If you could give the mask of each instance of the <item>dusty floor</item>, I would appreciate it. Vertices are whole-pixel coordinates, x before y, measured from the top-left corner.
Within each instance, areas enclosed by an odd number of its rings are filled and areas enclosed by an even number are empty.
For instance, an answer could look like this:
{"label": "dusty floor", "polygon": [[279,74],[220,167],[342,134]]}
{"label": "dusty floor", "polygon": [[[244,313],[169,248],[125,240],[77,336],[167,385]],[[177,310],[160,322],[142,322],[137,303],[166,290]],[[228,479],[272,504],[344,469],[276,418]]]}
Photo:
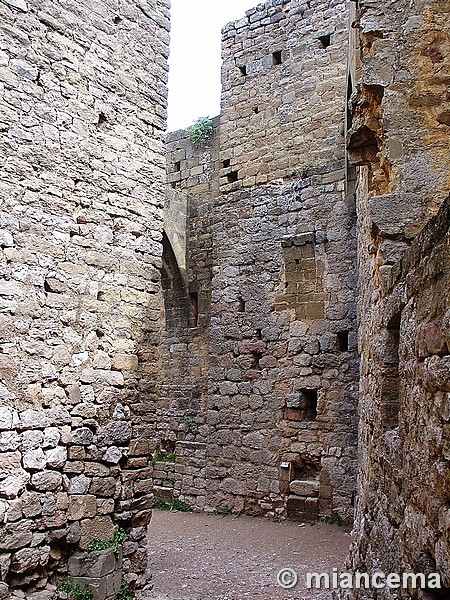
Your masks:
{"label": "dusty floor", "polygon": [[[332,572],[333,567],[342,568],[350,540],[347,528],[323,524],[301,526],[293,522],[276,523],[262,518],[223,516],[188,513],[155,511],[150,527],[149,557],[153,575],[154,590],[150,598],[160,600],[293,600],[330,600],[333,592],[324,590],[307,591],[306,586],[306,572]],[[298,585],[291,590],[283,590],[276,582],[278,572],[286,566],[295,569],[298,575]]]}

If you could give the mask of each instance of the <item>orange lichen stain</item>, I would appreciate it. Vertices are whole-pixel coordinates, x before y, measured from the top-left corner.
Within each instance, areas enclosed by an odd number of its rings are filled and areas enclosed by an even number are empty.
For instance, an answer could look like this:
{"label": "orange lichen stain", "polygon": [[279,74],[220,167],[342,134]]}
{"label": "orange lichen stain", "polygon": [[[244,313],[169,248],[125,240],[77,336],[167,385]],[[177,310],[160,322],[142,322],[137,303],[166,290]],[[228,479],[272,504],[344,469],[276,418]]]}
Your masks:
{"label": "orange lichen stain", "polygon": [[384,89],[377,85],[360,85],[354,100],[353,124],[349,134],[349,143],[348,148],[354,164],[369,165],[369,197],[395,192],[399,184],[398,169],[391,164],[387,155],[383,127],[383,111],[382,104]]}
{"label": "orange lichen stain", "polygon": [[415,69],[417,77],[409,99],[409,105],[420,117],[423,127],[424,134],[421,142],[425,152],[431,154],[442,179],[444,171],[447,175],[442,198],[436,200],[430,208],[433,214],[437,211],[441,202],[445,197],[450,189],[450,168],[445,169],[445,161],[450,165],[450,150],[449,146],[450,126],[450,24],[450,12],[444,10],[436,3],[426,9],[423,18],[423,25],[417,32],[417,53],[414,57]]}

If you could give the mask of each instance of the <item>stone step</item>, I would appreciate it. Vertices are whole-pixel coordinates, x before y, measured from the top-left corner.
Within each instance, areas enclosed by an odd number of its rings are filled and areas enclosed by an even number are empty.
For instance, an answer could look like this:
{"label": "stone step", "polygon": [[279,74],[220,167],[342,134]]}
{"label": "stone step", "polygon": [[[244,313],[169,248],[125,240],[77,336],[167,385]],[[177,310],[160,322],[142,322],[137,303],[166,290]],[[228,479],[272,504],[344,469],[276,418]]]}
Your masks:
{"label": "stone step", "polygon": [[319,495],[319,482],[316,480],[293,480],[289,486],[289,491],[297,496],[316,497]]}

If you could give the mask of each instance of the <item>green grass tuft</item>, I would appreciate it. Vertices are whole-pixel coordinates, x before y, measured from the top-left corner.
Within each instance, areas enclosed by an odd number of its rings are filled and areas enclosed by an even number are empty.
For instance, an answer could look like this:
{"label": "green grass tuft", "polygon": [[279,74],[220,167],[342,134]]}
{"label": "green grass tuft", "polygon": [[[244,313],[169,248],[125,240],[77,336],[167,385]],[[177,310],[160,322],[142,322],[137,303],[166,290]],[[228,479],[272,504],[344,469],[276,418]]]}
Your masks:
{"label": "green grass tuft", "polygon": [[153,506],[154,509],[162,510],[167,511],[192,512],[192,508],[186,503],[182,501],[176,499],[172,501],[163,501],[161,500],[156,502]]}

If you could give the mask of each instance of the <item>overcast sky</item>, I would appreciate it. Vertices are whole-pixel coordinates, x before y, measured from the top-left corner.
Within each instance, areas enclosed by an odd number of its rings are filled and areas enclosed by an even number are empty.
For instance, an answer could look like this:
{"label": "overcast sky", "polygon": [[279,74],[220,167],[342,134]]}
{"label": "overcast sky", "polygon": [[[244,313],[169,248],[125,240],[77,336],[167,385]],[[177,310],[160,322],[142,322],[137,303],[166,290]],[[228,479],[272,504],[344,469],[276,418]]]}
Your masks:
{"label": "overcast sky", "polygon": [[245,15],[245,11],[257,5],[259,0],[171,0],[171,46],[169,62],[170,67],[169,80],[169,106],[168,129],[171,131],[189,126],[197,118],[203,116],[214,116],[220,113],[220,84],[221,28],[228,22],[239,19]]}

